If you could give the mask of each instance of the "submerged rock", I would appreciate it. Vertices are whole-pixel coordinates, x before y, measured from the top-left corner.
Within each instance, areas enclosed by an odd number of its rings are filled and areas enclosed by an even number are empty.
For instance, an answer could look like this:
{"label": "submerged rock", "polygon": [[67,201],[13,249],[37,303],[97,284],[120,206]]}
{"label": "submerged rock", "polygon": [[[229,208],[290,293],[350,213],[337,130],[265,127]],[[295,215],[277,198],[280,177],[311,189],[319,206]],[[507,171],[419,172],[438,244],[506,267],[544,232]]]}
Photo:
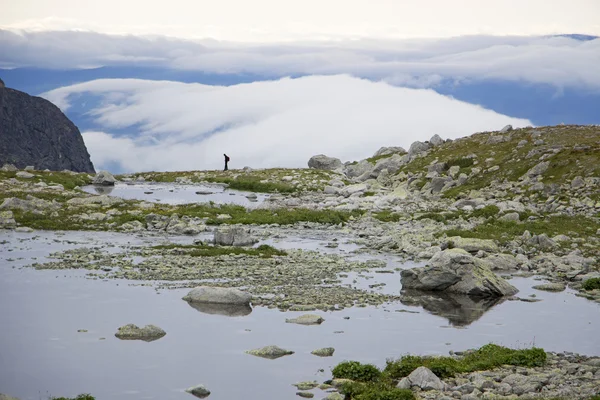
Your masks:
{"label": "submerged rock", "polygon": [[294,351],[286,350],[274,345],[270,345],[262,348],[246,351],[246,353],[256,356],[269,359],[276,359],[288,355],[294,354]]}
{"label": "submerged rock", "polygon": [[118,338],[124,340],[141,340],[149,342],[159,339],[166,335],[165,331],[158,327],[153,325],[146,325],[145,327],[141,328],[133,324],[129,324],[119,328],[117,333],[114,335]]}
{"label": "submerged rock", "polygon": [[187,295],[183,297],[183,300],[193,303],[209,303],[235,305],[249,305],[251,299],[251,295],[240,290],[232,288],[211,287],[207,286],[201,286],[191,290]]}
{"label": "submerged rock", "polygon": [[101,171],[97,173],[92,182],[95,185],[112,186],[115,184],[116,180],[112,174],[110,172],[106,171]]}
{"label": "submerged rock", "polygon": [[546,283],[548,284],[544,284],[533,286],[533,289],[542,290],[542,291],[559,292],[564,291],[566,288],[564,284],[560,283]]}
{"label": "submerged rock", "polygon": [[286,319],[286,323],[293,323],[305,325],[316,325],[320,324],[325,321],[321,316],[313,314],[305,314],[296,318],[290,319]]}
{"label": "submerged rock", "polygon": [[300,382],[292,385],[294,386],[298,389],[304,391],[313,389],[319,385],[316,381],[307,381],[303,382]]}
{"label": "submerged rock", "polygon": [[198,386],[191,387],[185,390],[186,392],[191,394],[199,398],[204,398],[208,397],[211,393],[204,385],[196,385]]}
{"label": "submerged rock", "polygon": [[259,241],[250,235],[250,231],[248,229],[240,227],[220,227],[215,230],[213,242],[217,245],[232,246],[251,246]]}
{"label": "submerged rock", "polygon": [[404,289],[413,289],[425,291],[442,291],[453,293],[467,294],[471,296],[492,297],[510,296],[515,294],[519,291],[502,278],[494,274],[483,261],[472,256],[463,249],[450,249],[437,253],[429,262],[429,266],[401,271],[401,281]]}
{"label": "submerged rock", "polygon": [[327,348],[323,348],[317,349],[311,352],[311,354],[321,357],[329,357],[334,355],[335,349],[332,347],[325,347]]}
{"label": "submerged rock", "polygon": [[310,158],[308,162],[308,167],[310,168],[322,170],[334,170],[342,167],[342,163],[338,158],[330,157],[320,154],[322,155],[316,155]]}

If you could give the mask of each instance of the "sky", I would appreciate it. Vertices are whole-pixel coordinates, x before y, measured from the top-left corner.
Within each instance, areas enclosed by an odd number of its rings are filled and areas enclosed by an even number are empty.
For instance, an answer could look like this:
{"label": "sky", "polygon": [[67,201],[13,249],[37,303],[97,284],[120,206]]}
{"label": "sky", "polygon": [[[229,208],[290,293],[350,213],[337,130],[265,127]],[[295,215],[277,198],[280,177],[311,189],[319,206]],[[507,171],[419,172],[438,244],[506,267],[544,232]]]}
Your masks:
{"label": "sky", "polygon": [[323,153],[349,162],[369,157],[381,146],[409,146],[415,140],[425,141],[435,134],[453,139],[481,131],[499,130],[508,123],[516,127],[536,125],[536,121],[568,122],[600,121],[600,67],[600,19],[600,0],[218,0],[174,0],[164,1],[130,0],[0,0],[0,73],[7,85],[41,96],[57,104],[79,126],[96,168],[114,172],[152,170],[212,169],[220,167],[223,152],[232,156],[232,167],[304,167],[311,155]]}
{"label": "sky", "polygon": [[218,0],[180,0],[158,1],[136,0],[0,0],[0,29],[57,30],[80,29],[106,33],[164,35],[188,38],[211,38],[219,40],[242,42],[272,42],[309,39],[328,40],[343,38],[433,38],[468,35],[541,35],[565,33],[600,35],[600,2],[596,0],[331,0]]}

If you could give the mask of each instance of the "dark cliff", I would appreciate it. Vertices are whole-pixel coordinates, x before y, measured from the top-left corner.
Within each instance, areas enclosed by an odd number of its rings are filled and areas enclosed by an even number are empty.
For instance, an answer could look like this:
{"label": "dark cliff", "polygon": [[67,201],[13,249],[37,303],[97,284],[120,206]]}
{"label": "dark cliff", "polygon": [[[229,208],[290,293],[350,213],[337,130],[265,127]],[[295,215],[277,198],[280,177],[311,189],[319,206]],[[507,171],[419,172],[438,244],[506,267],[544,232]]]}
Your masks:
{"label": "dark cliff", "polygon": [[94,168],[80,132],[76,126],[64,115],[58,107],[43,98],[31,96],[23,92],[4,87],[4,83],[0,79],[0,166],[6,163],[11,163],[20,168],[31,165],[40,170],[48,169],[59,171],[65,169],[78,172],[95,172]]}

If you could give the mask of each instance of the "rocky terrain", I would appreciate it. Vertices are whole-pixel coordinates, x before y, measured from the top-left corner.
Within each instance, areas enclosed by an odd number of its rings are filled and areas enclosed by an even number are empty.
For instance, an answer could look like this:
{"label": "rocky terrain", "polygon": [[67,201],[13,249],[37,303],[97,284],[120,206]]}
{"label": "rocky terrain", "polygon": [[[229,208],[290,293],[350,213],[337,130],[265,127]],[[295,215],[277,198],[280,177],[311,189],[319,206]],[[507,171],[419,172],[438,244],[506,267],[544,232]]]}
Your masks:
{"label": "rocky terrain", "polygon": [[79,130],[54,104],[40,97],[31,96],[26,93],[5,87],[4,83],[0,81],[0,144],[0,165],[10,163],[21,169],[30,166],[39,170],[47,169],[56,171],[67,170],[79,172],[94,172],[94,168]]}
{"label": "rocky terrain", "polygon": [[[190,236],[190,244],[170,242],[152,246],[129,246],[125,251],[111,252],[105,246],[53,252],[50,260],[31,265],[39,270],[86,269],[90,279],[127,279],[133,281],[153,281],[157,288],[207,287],[185,298],[193,308],[228,315],[247,315],[250,305],[297,311],[336,310],[401,302],[445,315],[444,307],[463,310],[466,314],[455,318],[457,327],[475,321],[491,306],[503,301],[537,301],[521,297],[510,281],[513,277],[536,276],[550,281],[534,288],[541,291],[577,290],[577,295],[600,303],[600,126],[553,126],[479,133],[450,142],[436,135],[426,142],[415,142],[407,151],[399,147],[383,147],[370,158],[346,163],[321,154],[310,159],[307,169],[284,169],[137,173],[113,177],[103,171],[96,176],[75,172],[18,171],[6,164],[0,173],[0,229],[103,230],[150,236],[166,234]],[[445,399],[590,398],[600,387],[599,359],[569,354],[548,353],[543,364],[505,367],[444,377],[442,387],[423,387],[397,378],[398,389],[422,399]],[[80,188],[93,182],[99,185],[147,184],[153,182],[182,185],[209,185],[270,194],[266,200],[248,209],[238,205],[205,203],[199,190],[197,203],[174,205],[146,200],[126,200],[105,194],[91,195]],[[305,231],[318,238],[329,248],[336,249],[341,239],[357,245],[364,252],[420,263],[413,269],[391,268],[378,257],[356,260],[343,254],[306,250],[285,250],[259,242],[280,238],[292,238]],[[377,274],[398,274],[404,290],[391,295],[377,291],[377,285],[367,288],[342,283],[347,276],[370,277]],[[345,392],[349,399],[400,399],[413,397],[373,397]],[[215,298],[243,299],[229,303]],[[335,389],[327,398],[341,398]],[[223,294],[219,290],[240,290]]]}

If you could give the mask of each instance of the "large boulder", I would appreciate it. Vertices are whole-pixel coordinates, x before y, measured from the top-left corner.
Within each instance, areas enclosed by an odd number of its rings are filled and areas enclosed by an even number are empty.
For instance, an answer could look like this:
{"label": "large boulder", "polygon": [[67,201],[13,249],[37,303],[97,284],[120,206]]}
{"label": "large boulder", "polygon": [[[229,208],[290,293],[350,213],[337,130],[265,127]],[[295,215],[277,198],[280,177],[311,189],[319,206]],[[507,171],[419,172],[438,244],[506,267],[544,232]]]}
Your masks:
{"label": "large boulder", "polygon": [[146,325],[145,327],[141,328],[133,324],[129,324],[119,328],[117,333],[114,335],[118,338],[124,340],[141,340],[149,342],[159,339],[166,335],[165,331],[158,327],[153,325]]}
{"label": "large boulder", "polygon": [[401,147],[381,147],[373,156],[373,157],[377,157],[382,156],[393,154],[405,154],[407,153],[405,149]]}
{"label": "large boulder", "polygon": [[405,164],[403,157],[397,154],[395,154],[390,157],[378,160],[371,174],[372,177],[377,177],[382,170],[387,169],[389,173],[394,174]]}
{"label": "large boulder", "polygon": [[213,242],[217,245],[230,246],[251,246],[259,241],[250,234],[250,230],[242,227],[221,227],[215,230]]}
{"label": "large boulder", "polygon": [[437,134],[436,134],[428,141],[435,147],[442,145],[444,142],[444,140]]}
{"label": "large boulder", "polygon": [[426,266],[401,271],[401,280],[403,289],[413,289],[425,291],[438,291],[463,294],[478,297],[497,297],[514,295],[519,291],[502,278],[492,272],[485,262],[470,255],[467,251],[460,249],[450,249],[436,253]]}
{"label": "large boulder", "polygon": [[116,180],[114,177],[110,172],[106,171],[99,171],[94,178],[92,183],[95,185],[109,186],[113,186],[115,184]]}
{"label": "large boulder", "polygon": [[251,299],[251,295],[240,290],[232,288],[226,288],[203,286],[192,289],[185,297],[184,295],[183,300],[193,303],[210,303],[219,304],[242,305],[248,305]]}
{"label": "large boulder", "polygon": [[341,161],[337,158],[330,157],[320,154],[322,155],[316,155],[310,158],[308,162],[308,167],[310,168],[322,170],[334,170],[342,167]]}
{"label": "large boulder", "polygon": [[399,388],[403,388],[408,389],[415,386],[425,391],[432,390],[438,390],[443,391],[445,388],[445,384],[430,370],[426,367],[422,366],[417,368],[407,377],[402,380],[398,385]]}
{"label": "large boulder", "polygon": [[412,159],[421,154],[427,151],[431,148],[431,145],[427,143],[419,142],[421,141],[417,141],[413,143],[412,143],[409,149],[408,154],[409,158]]}
{"label": "large boulder", "polygon": [[345,175],[349,178],[355,178],[367,173],[370,174],[374,168],[373,164],[366,160],[363,160],[355,164],[349,164],[345,167],[344,171]]}

